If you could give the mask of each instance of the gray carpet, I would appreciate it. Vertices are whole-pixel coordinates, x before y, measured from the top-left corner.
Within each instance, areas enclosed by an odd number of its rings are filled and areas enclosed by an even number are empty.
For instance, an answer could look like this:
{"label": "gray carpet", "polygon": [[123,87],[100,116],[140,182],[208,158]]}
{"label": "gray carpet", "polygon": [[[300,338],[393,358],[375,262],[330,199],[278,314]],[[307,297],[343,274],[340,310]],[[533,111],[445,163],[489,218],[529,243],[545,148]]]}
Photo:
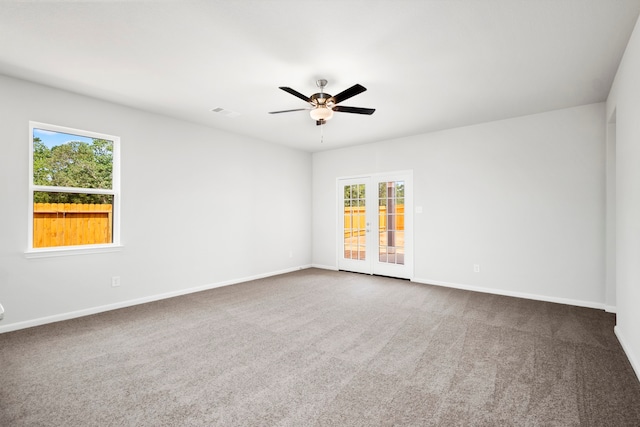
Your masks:
{"label": "gray carpet", "polygon": [[615,316],[596,310],[422,285],[395,279],[313,269],[0,335],[0,426],[480,426],[640,426],[640,384],[613,333]]}

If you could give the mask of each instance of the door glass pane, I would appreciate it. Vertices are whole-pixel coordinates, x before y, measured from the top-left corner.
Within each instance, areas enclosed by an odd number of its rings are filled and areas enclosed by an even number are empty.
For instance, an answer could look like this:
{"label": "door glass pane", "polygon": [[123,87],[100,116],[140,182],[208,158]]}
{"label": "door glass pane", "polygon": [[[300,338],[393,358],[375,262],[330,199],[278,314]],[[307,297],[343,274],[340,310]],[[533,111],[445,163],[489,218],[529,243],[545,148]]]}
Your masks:
{"label": "door glass pane", "polygon": [[391,181],[379,183],[378,193],[379,195],[378,205],[379,213],[379,232],[378,257],[380,262],[396,264],[404,264],[404,255],[405,251],[404,244],[404,181]]}
{"label": "door glass pane", "polygon": [[355,185],[345,185],[343,189],[344,211],[344,259],[362,260],[366,260],[366,216],[365,193],[365,184],[357,184]]}

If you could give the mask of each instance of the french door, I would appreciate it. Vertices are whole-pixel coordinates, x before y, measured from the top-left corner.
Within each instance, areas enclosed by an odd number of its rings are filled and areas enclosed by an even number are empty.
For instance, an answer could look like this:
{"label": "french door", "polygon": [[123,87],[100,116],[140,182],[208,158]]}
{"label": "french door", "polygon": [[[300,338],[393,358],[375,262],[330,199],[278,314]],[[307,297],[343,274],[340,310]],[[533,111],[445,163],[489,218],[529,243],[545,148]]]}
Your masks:
{"label": "french door", "polygon": [[413,222],[412,207],[412,172],[398,172],[337,180],[338,230],[338,268],[342,270],[411,279],[413,274],[413,257],[412,226]]}

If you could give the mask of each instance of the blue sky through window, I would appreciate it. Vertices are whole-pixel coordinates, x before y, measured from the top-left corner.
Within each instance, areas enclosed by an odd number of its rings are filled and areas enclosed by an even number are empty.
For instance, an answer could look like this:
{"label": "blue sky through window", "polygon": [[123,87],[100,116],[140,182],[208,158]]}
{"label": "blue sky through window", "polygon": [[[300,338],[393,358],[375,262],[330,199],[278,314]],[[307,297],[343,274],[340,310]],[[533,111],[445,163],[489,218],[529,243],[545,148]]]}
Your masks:
{"label": "blue sky through window", "polygon": [[65,133],[33,128],[33,137],[38,138],[50,149],[54,146],[61,145],[71,141],[77,141],[91,143],[93,138]]}

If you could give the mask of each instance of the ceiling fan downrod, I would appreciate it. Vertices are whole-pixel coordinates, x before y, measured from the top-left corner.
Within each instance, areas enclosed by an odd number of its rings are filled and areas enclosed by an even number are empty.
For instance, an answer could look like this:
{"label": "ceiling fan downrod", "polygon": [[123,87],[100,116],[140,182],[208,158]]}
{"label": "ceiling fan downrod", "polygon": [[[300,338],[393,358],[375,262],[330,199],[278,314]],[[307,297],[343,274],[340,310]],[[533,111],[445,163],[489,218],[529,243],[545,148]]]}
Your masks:
{"label": "ceiling fan downrod", "polygon": [[322,93],[324,88],[328,83],[329,82],[325,79],[318,79],[316,82],[316,86],[317,84],[318,88],[319,86]]}
{"label": "ceiling fan downrod", "polygon": [[316,125],[323,125],[325,122],[333,117],[333,112],[332,108],[334,103],[330,94],[324,93],[324,88],[328,82],[326,79],[318,79],[315,84],[320,88],[320,92],[314,94],[309,98],[314,108],[310,112],[311,118],[316,121]]}

